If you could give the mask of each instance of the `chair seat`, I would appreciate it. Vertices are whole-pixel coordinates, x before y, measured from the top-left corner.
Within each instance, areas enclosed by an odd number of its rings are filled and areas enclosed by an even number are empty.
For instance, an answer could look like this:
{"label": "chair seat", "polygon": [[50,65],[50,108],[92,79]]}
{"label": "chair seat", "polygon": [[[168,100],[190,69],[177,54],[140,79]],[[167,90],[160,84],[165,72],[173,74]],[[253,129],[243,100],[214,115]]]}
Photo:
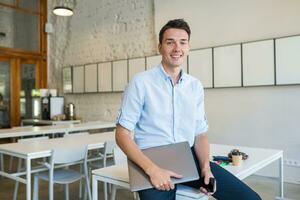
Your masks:
{"label": "chair seat", "polygon": [[[58,169],[54,171],[54,175],[53,178],[54,183],[62,184],[66,184],[77,181],[78,180],[84,177],[84,175],[74,170],[70,169]],[[41,179],[48,181],[49,181],[49,172],[43,172],[36,175]]]}

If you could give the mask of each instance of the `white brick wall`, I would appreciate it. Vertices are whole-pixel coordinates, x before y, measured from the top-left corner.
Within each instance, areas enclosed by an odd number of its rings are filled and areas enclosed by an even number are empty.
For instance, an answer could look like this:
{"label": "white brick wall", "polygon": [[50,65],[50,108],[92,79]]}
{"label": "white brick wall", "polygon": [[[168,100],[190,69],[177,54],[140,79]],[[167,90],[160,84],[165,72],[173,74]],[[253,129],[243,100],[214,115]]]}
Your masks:
{"label": "white brick wall", "polygon": [[[62,89],[61,70],[62,66],[74,65],[130,58],[151,55],[157,53],[156,47],[157,47],[154,31],[153,0],[83,0],[77,1],[74,10],[74,16],[65,18],[54,16],[51,10],[55,1],[51,0],[48,5],[49,11],[49,21],[53,24],[55,31],[50,35],[49,50],[50,55],[49,64],[49,88],[59,88],[61,94]],[[122,95],[121,93],[98,93],[94,94],[74,95],[65,95],[67,101],[75,103],[77,115],[81,117],[85,120],[114,120],[117,114]]]}

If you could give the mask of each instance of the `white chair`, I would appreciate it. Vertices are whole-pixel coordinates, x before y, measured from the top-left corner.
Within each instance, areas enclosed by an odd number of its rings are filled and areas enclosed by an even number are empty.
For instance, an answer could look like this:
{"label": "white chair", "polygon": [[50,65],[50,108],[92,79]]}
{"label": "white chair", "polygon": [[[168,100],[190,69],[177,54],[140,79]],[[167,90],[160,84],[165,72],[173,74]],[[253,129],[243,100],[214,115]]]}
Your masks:
{"label": "white chair", "polygon": [[[91,194],[88,175],[87,164],[87,144],[86,146],[76,147],[72,148],[56,149],[52,151],[52,155],[50,159],[50,163],[46,163],[45,166],[49,169],[49,173],[45,172],[35,174],[34,179],[34,186],[33,199],[36,200],[38,199],[38,183],[39,179],[49,181],[49,200],[53,200],[54,198],[53,192],[54,188],[54,183],[61,184],[65,185],[65,199],[68,200],[69,198],[69,191],[68,184],[69,184],[82,179],[85,178],[86,186],[86,192],[88,192],[88,196],[90,200],[91,200]],[[56,164],[67,164],[78,163],[79,161],[83,161],[84,170],[84,174],[81,173],[72,169],[68,169],[62,168],[53,170]]]}
{"label": "white chair", "polygon": [[[44,136],[42,137],[26,138],[22,139],[18,139],[18,143],[29,143],[34,141],[47,140],[50,138],[48,136]],[[19,183],[20,182],[16,181],[14,190],[13,199],[13,200],[17,200],[18,189],[19,187]],[[23,163],[21,158],[18,159],[18,164],[17,171],[19,172],[24,168]]]}
{"label": "white chair", "polygon": [[[98,159],[96,156],[96,159],[92,158],[88,160],[90,161],[89,163],[90,169],[95,169],[105,167],[107,166],[107,160],[113,156],[113,151],[116,146],[116,142],[114,141],[107,141],[104,143],[104,147],[103,152],[98,154]],[[104,183],[104,199],[107,200],[108,198],[108,184],[106,183]]]}
{"label": "white chair", "polygon": [[[127,157],[120,148],[116,147],[115,149],[114,147],[114,163],[117,165],[123,165],[127,166]],[[115,200],[116,192],[117,189],[128,189],[114,184],[112,185],[111,200]],[[139,198],[136,192],[134,192],[134,199],[139,199]]]}
{"label": "white chair", "polygon": [[[63,137],[66,138],[75,138],[76,140],[76,137],[86,136],[90,134],[89,132],[78,132],[76,133],[72,133],[64,134]],[[79,198],[83,197],[82,196],[82,179],[80,179],[79,194]],[[80,171],[82,170],[82,166],[80,163]],[[86,199],[86,196],[85,197]]]}

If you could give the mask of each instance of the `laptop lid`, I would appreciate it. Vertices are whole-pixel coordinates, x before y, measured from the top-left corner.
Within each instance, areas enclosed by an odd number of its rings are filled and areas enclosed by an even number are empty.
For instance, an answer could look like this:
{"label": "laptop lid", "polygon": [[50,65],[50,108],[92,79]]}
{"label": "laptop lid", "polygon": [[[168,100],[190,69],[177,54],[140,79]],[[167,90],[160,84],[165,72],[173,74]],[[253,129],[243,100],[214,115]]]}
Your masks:
{"label": "laptop lid", "polygon": [[[156,164],[160,167],[169,170],[173,171],[176,173],[183,175],[183,178],[177,179],[172,177],[171,179],[174,184],[186,182],[199,179],[199,176],[193,156],[188,142],[183,142],[179,143],[171,144],[145,149],[141,151],[148,157]],[[130,187],[131,191],[137,191],[146,189],[153,188],[153,186],[150,181],[149,176],[145,174],[145,172],[138,166],[130,160],[128,160],[128,166]]]}

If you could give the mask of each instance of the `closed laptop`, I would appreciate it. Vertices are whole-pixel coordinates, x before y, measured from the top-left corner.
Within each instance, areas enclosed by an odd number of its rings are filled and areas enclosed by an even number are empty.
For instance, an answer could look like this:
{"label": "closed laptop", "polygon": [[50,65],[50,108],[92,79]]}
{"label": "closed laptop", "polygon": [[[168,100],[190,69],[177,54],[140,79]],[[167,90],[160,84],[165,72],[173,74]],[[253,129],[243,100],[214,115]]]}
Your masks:
{"label": "closed laptop", "polygon": [[[157,165],[161,168],[173,171],[178,174],[180,174],[184,177],[179,179],[175,178],[170,178],[174,184],[186,182],[199,179],[199,176],[193,156],[188,142],[177,143],[149,148],[141,151],[148,157]],[[146,189],[153,188],[148,175],[146,175],[144,171],[134,163],[128,159],[128,169],[129,173],[130,187],[131,191],[137,191]]]}

